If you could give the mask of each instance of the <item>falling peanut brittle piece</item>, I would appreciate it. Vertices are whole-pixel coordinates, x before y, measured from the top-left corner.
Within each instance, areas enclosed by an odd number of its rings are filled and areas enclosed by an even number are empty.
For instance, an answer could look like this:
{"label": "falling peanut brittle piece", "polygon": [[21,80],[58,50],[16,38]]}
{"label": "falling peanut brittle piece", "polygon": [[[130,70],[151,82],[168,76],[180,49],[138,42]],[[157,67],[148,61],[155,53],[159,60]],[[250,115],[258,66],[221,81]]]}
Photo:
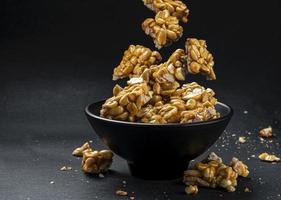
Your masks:
{"label": "falling peanut brittle piece", "polygon": [[207,49],[207,44],[205,40],[201,40],[194,38],[188,38],[186,42],[186,52],[188,55],[187,63],[188,68],[188,72],[192,74],[197,74],[202,73],[200,74],[206,75],[209,80],[215,80],[216,76],[213,68],[214,64],[214,59],[212,55]]}
{"label": "falling peanut brittle piece", "polygon": [[150,49],[141,45],[130,45],[128,49],[125,51],[122,59],[119,65],[114,69],[113,76],[113,80],[121,79],[126,77],[131,76],[141,75],[144,71],[144,70],[148,68],[152,65],[157,64],[162,60],[161,56],[159,52],[150,50]]}
{"label": "falling peanut brittle piece", "polygon": [[143,0],[144,4],[150,9],[156,13],[160,12],[158,11],[168,10],[171,15],[176,17],[180,20],[185,23],[188,22],[189,9],[187,7],[182,1],[178,0]]}
{"label": "falling peanut brittle piece", "polygon": [[145,33],[153,38],[155,45],[156,48],[160,49],[165,46],[167,46],[176,41],[182,36],[183,32],[183,27],[179,25],[179,20],[175,17],[170,15],[169,11],[167,10],[162,10],[164,11],[160,11],[156,14],[155,18],[149,18],[145,20],[142,24],[142,28]]}

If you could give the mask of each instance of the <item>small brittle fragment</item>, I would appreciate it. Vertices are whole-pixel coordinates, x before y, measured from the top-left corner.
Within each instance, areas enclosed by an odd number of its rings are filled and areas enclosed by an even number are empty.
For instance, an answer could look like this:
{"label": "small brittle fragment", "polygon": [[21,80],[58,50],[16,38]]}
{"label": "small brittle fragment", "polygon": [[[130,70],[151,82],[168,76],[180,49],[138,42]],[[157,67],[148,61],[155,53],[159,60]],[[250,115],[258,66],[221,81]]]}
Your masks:
{"label": "small brittle fragment", "polygon": [[271,133],[273,133],[272,128],[270,125],[269,127],[261,129],[259,132],[259,136],[265,138],[272,137],[273,134]]}
{"label": "small brittle fragment", "polygon": [[116,193],[116,195],[121,196],[127,196],[128,194],[129,193],[123,190],[117,190]]}
{"label": "small brittle fragment", "polygon": [[185,190],[186,194],[194,195],[198,193],[198,189],[197,185],[188,185],[190,186],[186,186]]}
{"label": "small brittle fragment", "polygon": [[270,162],[279,162],[280,160],[280,158],[272,154],[269,154],[265,152],[261,154],[260,153],[259,158],[260,160]]}

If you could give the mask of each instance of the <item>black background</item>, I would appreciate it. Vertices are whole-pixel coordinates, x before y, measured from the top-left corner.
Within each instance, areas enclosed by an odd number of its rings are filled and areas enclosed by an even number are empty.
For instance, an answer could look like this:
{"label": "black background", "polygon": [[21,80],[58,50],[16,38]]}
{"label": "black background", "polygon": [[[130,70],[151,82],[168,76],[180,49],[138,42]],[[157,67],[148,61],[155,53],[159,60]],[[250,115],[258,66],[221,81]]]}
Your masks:
{"label": "black background", "polygon": [[[0,4],[1,13],[0,62],[0,199],[119,199],[114,194],[115,190],[123,186],[122,181],[126,179],[128,191],[135,191],[136,199],[188,199],[182,192],[184,187],[178,181],[166,182],[151,182],[139,180],[129,176],[126,164],[122,159],[116,157],[112,170],[104,179],[85,176],[79,169],[80,162],[70,155],[73,148],[92,138],[95,147],[99,148],[103,147],[89,126],[82,110],[87,104],[110,96],[113,83],[111,79],[112,70],[120,61],[124,50],[131,44],[141,44],[154,49],[153,41],[141,31],[141,23],[147,17],[153,17],[153,13],[144,7],[141,0],[106,1],[82,0],[40,0],[2,0]],[[233,105],[235,115],[226,132],[212,149],[228,159],[235,155],[248,162],[252,173],[250,179],[242,180],[236,193],[230,194],[220,191],[202,189],[195,199],[203,199],[207,197],[214,199],[244,199],[281,199],[280,164],[273,165],[260,162],[250,156],[264,151],[273,152],[280,156],[280,123],[281,119],[280,108],[280,48],[281,44],[280,9],[280,0],[260,1],[211,1],[196,0],[186,2],[191,11],[190,20],[184,27],[184,36],[178,42],[160,51],[165,59],[177,48],[183,48],[186,37],[194,37],[206,39],[210,50],[214,55],[216,63],[215,68],[219,80],[210,82],[199,76],[188,77],[190,81],[195,80],[215,90],[220,101]],[[268,146],[260,143],[256,135],[258,129],[272,124],[276,136]],[[239,135],[246,135],[248,140],[244,146],[235,144]],[[60,172],[59,168],[64,165],[70,165],[78,171]],[[252,193],[242,193],[245,186],[252,188]],[[243,110],[247,110],[250,114],[244,115]],[[248,136],[247,131],[253,133]],[[55,184],[48,184],[53,180]]]}

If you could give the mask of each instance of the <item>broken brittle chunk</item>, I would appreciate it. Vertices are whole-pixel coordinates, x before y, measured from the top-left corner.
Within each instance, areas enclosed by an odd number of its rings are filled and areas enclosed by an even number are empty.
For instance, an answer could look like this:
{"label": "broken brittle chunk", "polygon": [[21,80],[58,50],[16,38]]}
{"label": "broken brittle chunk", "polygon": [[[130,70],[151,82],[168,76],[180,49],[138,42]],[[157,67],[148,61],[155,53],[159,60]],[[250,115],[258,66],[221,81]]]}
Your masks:
{"label": "broken brittle chunk", "polygon": [[182,26],[179,25],[179,20],[175,17],[170,15],[169,11],[167,10],[162,10],[164,11],[159,11],[156,15],[154,19],[153,18],[149,18],[145,20],[142,24],[142,28],[146,34],[152,37],[154,41],[156,48],[161,49],[161,48],[170,44],[173,42],[177,41],[182,35],[183,34],[183,30]]}
{"label": "broken brittle chunk", "polygon": [[199,40],[195,38],[188,38],[186,42],[186,52],[188,55],[187,63],[189,73],[193,74],[197,74],[200,73],[206,75],[208,79],[213,80],[217,79],[213,68],[214,64],[214,60],[212,55],[207,49],[207,45],[205,40]]}
{"label": "broken brittle chunk", "polygon": [[115,80],[133,75],[141,75],[145,69],[149,68],[151,65],[158,64],[161,60],[162,59],[160,53],[156,51],[151,51],[150,49],[140,45],[130,45],[130,47],[125,51],[122,59],[119,65],[114,69],[113,76],[113,80]]}
{"label": "broken brittle chunk", "polygon": [[183,22],[185,22],[185,24],[188,20],[189,11],[187,7],[182,1],[176,0],[143,0],[144,4],[150,9],[156,13],[160,11],[167,10],[168,10],[171,15],[176,17]]}
{"label": "broken brittle chunk", "polygon": [[[248,168],[244,163],[240,161],[236,158],[233,158],[229,166],[223,163],[221,158],[216,155],[213,151],[208,157],[201,162],[197,163],[193,169],[185,170],[184,175],[183,181],[187,186],[194,186],[209,187],[213,188],[220,187],[224,188],[228,191],[231,192],[235,191],[235,187],[237,186],[237,177],[240,176],[247,177],[249,173]],[[191,187],[188,189],[191,190]]]}
{"label": "broken brittle chunk", "polygon": [[84,143],[81,147],[76,148],[72,153],[73,156],[82,157],[83,156],[83,152],[87,150],[92,150],[90,147],[89,143],[88,142]]}
{"label": "broken brittle chunk", "polygon": [[85,151],[83,154],[82,166],[82,170],[87,173],[97,174],[101,173],[106,172],[111,165],[112,163],[113,154],[111,151],[107,150],[104,150],[100,151]]}
{"label": "broken brittle chunk", "polygon": [[272,154],[272,155],[265,152],[261,154],[260,153],[259,158],[260,160],[270,162],[276,162],[280,161],[280,158]]}
{"label": "broken brittle chunk", "polygon": [[260,137],[269,138],[267,137],[272,137],[272,127],[269,126],[268,128],[263,128],[265,129],[260,130],[259,135]]}

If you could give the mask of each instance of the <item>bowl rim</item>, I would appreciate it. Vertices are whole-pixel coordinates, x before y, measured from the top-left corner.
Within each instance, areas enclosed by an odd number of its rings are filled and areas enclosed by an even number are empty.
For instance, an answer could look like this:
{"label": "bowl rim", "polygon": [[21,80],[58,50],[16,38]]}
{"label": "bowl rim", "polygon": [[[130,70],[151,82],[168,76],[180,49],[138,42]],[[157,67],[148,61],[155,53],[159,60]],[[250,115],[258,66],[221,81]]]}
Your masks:
{"label": "bowl rim", "polygon": [[232,107],[226,104],[219,102],[217,102],[217,105],[219,105],[225,108],[227,108],[228,112],[227,114],[222,117],[219,118],[206,121],[202,121],[189,123],[174,123],[160,124],[156,124],[137,122],[130,122],[117,120],[105,118],[92,113],[91,111],[90,113],[89,107],[95,104],[101,103],[102,102],[106,100],[102,100],[92,103],[91,103],[86,106],[84,112],[85,110],[86,115],[90,116],[99,120],[115,124],[131,125],[138,126],[145,126],[164,127],[176,127],[174,126],[181,127],[181,126],[188,127],[199,126],[217,123],[231,118],[234,112]]}

